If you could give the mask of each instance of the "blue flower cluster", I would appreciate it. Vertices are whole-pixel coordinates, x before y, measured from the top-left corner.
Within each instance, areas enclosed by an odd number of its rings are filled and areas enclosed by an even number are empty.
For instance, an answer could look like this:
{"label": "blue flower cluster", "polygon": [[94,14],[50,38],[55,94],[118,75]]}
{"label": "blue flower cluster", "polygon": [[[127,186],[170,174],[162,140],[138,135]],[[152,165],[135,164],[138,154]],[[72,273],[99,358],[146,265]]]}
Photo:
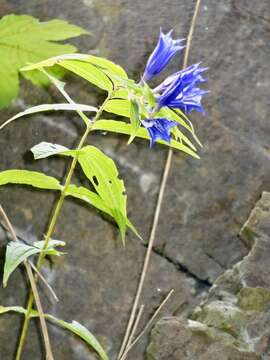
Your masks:
{"label": "blue flower cluster", "polygon": [[[158,86],[153,90],[156,95],[157,103],[156,113],[165,106],[181,110],[187,114],[194,110],[204,113],[203,107],[201,103],[202,97],[209,92],[201,89],[197,86],[206,81],[201,74],[208,69],[201,67],[199,62],[173,74],[168,77]],[[148,81],[161,72],[167,65],[177,52],[181,51],[185,47],[182,45],[183,39],[173,40],[171,36],[172,31],[164,35],[161,29],[158,44],[148,59],[143,76],[143,81]],[[178,124],[165,118],[152,118],[143,120],[142,124],[147,130],[151,140],[150,145],[151,147],[158,138],[170,143],[170,129]]]}

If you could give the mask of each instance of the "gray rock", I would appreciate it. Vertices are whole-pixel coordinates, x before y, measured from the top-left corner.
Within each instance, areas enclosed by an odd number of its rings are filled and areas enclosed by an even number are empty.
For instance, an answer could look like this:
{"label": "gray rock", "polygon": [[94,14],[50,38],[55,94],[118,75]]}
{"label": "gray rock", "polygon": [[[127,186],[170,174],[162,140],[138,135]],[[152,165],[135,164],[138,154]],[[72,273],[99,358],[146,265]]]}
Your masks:
{"label": "gray rock", "polygon": [[[255,5],[243,0],[226,0],[221,2],[203,0],[192,44],[190,63],[202,60],[209,69],[209,85],[211,92],[206,101],[207,116],[198,118],[194,113],[192,117],[204,146],[200,161],[195,161],[179,153],[175,154],[163,205],[156,242],[156,249],[161,255],[154,255],[143,300],[148,306],[145,312],[145,321],[170,288],[174,287],[177,294],[166,309],[167,315],[185,315],[200,299],[200,293],[222,273],[245,256],[252,243],[240,241],[238,234],[255,202],[263,190],[269,190],[269,94],[269,80],[265,75],[269,70],[269,64],[265,59],[269,58],[269,1],[265,0]],[[113,359],[116,355],[124,330],[143,259],[144,247],[129,235],[126,248],[122,249],[115,227],[80,204],[67,201],[64,208],[55,236],[66,241],[68,256],[45,271],[61,300],[61,304],[46,303],[46,310],[67,320],[77,319],[88,326],[102,341]],[[155,43],[160,25],[167,29],[175,27],[175,36],[186,37],[194,3],[187,0],[140,1],[126,0],[79,0],[75,1],[46,0],[22,2],[1,0],[0,15],[13,12],[30,14],[46,20],[56,17],[81,25],[94,35],[72,40],[82,52],[94,51],[115,61],[126,67],[130,75],[139,78],[147,58]],[[125,180],[129,199],[128,206],[130,217],[144,237],[148,238],[167,149],[158,146],[151,152],[145,142],[137,141],[127,148],[125,137],[92,135],[89,142],[103,149],[117,160],[121,175]],[[18,121],[0,135],[1,170],[9,168],[37,169],[62,179],[66,163],[58,158],[33,162],[28,150],[40,141],[50,141],[72,147],[82,129],[76,116],[56,114]],[[15,187],[0,188],[0,200],[17,228],[28,236],[42,238],[55,197],[52,193]],[[62,99],[53,88],[48,91],[33,88],[29,83],[23,82],[20,98],[7,110],[2,112],[2,120],[29,106]],[[51,327],[56,359],[89,359],[89,353],[81,343],[61,330]],[[0,316],[0,353],[3,360],[9,359],[15,347],[19,318],[15,315]],[[0,292],[0,304],[23,304],[27,293],[23,275],[17,272],[12,276],[8,288]],[[95,105],[102,96],[86,83],[70,76],[68,89],[77,101]],[[34,322],[25,355],[30,360],[40,358],[40,342]],[[267,281],[267,269],[261,266],[262,278],[252,271],[244,274],[249,288],[264,287]],[[238,269],[225,273],[223,287],[235,291],[239,288]],[[129,358],[143,359],[146,342],[141,342]],[[181,65],[182,57],[179,62],[175,60],[164,75],[176,70]],[[232,351],[231,359],[237,359],[237,350],[224,350],[224,357]],[[213,341],[213,359],[217,357],[218,344]],[[78,170],[75,181],[86,184]],[[262,254],[258,251],[254,258],[254,266]],[[261,348],[267,343],[267,334],[265,339],[261,338]],[[268,318],[263,316],[263,323],[266,328]],[[266,296],[260,293],[260,299]]]}
{"label": "gray rock", "polygon": [[264,192],[261,199],[257,203],[246,223],[241,230],[241,235],[244,239],[253,244],[251,251],[244,259],[218,278],[209,292],[208,298],[194,310],[190,320],[180,320],[175,317],[160,320],[152,332],[151,340],[147,352],[149,360],[161,360],[172,354],[170,359],[214,359],[218,351],[222,359],[269,359],[269,350],[270,332],[269,328],[270,312],[270,274],[267,270],[268,256],[270,249],[270,193]]}

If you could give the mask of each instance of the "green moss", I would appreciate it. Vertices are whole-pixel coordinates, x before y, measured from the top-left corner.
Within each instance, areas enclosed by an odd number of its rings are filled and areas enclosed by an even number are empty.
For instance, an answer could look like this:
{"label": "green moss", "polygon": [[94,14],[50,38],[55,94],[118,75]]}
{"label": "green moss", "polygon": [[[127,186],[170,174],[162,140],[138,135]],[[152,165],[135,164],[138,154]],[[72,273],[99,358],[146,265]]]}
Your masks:
{"label": "green moss", "polygon": [[270,290],[263,288],[258,287],[256,288],[248,288],[248,287],[240,290],[238,297],[239,301],[239,305],[242,309],[247,310],[263,311],[270,307]]}

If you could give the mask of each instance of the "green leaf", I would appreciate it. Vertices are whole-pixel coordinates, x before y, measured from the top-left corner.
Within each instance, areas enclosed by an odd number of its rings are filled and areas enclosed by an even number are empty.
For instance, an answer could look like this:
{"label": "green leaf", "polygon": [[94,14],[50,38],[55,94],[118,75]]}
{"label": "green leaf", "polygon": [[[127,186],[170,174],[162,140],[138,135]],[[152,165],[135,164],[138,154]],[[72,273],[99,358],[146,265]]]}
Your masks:
{"label": "green leaf", "polygon": [[27,313],[26,312],[26,309],[23,308],[19,306],[7,306],[9,307],[1,306],[0,304],[0,314],[3,314],[9,312],[17,312],[23,314]]}
{"label": "green leaf", "polygon": [[130,111],[131,105],[131,104],[129,100],[119,99],[112,99],[107,102],[104,108],[105,111],[111,113],[121,116],[129,118],[131,110]]}
{"label": "green leaf", "polygon": [[[44,314],[45,318],[63,328],[68,330],[76,335],[87,343],[99,356],[101,360],[109,360],[108,356],[102,346],[96,338],[87,328],[76,321],[72,321],[72,323],[67,322],[49,314]],[[16,312],[22,314],[26,314],[26,309],[18,306],[11,306],[7,307],[3,306],[0,306],[0,315],[9,312]],[[39,313],[35,310],[32,310],[31,315],[32,319],[33,318],[39,317]]]}
{"label": "green leaf", "polygon": [[29,108],[24,111],[17,114],[6,121],[0,126],[0,130],[13,121],[19,118],[36,113],[47,111],[60,111],[58,110],[64,111],[68,110],[69,111],[74,111],[97,112],[98,109],[92,106],[90,106],[82,104],[72,104],[64,103],[62,104],[45,104],[36,106]]}
{"label": "green leaf", "polygon": [[60,64],[64,60],[75,60],[84,62],[89,63],[118,76],[124,79],[128,78],[126,73],[124,69],[111,61],[104,58],[86,54],[81,54],[78,53],[74,54],[66,54],[58,56],[53,57],[35,64],[27,65],[20,70],[27,71],[46,67],[50,67],[56,64]]}
{"label": "green leaf", "polygon": [[75,150],[70,150],[64,146],[58,144],[54,144],[46,142],[42,142],[30,148],[32,153],[33,153],[34,157],[35,160],[40,159],[59,154],[64,155],[70,156],[74,156],[75,155],[77,151]]}
{"label": "green leaf", "polygon": [[19,170],[15,169],[13,170],[7,170],[0,173],[0,185],[13,184],[19,184],[30,185],[37,188],[55,190],[62,190],[62,187],[57,179],[38,172],[25,170]]}
{"label": "green leaf", "polygon": [[65,60],[57,62],[59,65],[69,70],[90,82],[100,88],[109,92],[112,91],[113,87],[111,80],[108,77],[104,72],[95,66],[90,63],[74,60]]}
{"label": "green leaf", "polygon": [[[103,212],[107,214],[113,218],[114,216],[112,210],[98,194],[83,187],[82,186],[78,187],[77,186],[72,184],[68,188],[66,192],[66,196],[71,196],[81,200]],[[142,239],[141,237],[134,226],[127,217],[126,217],[125,221],[128,228],[133,231],[135,235]]]}
{"label": "green leaf", "polygon": [[124,88],[121,88],[117,90],[114,93],[114,94],[113,98],[118,99],[116,98],[120,99],[123,99],[128,100],[129,94],[129,93],[128,89]]}
{"label": "green leaf", "polygon": [[[28,15],[17,15],[11,14],[3,17],[0,21],[0,76],[1,80],[0,89],[0,108],[4,107],[9,105],[12,99],[18,95],[19,85],[19,69],[30,62],[37,62],[49,57],[58,55],[64,53],[71,53],[76,51],[75,47],[71,45],[59,44],[55,41],[63,40],[81,35],[87,32],[81,28],[60,20],[53,20],[46,22],[41,22],[37,19]],[[49,83],[44,76],[35,72],[24,74],[24,76],[36,84],[44,85]]]}
{"label": "green leaf", "polygon": [[94,187],[96,191],[101,198],[111,209],[113,217],[118,225],[120,230],[123,243],[125,238],[126,222],[126,198],[125,189],[123,181],[119,179],[118,171],[113,160],[106,155],[94,146],[86,146],[79,151],[78,159],[83,171]]}
{"label": "green leaf", "polygon": [[25,260],[29,257],[33,255],[38,253],[43,252],[48,255],[54,255],[59,256],[61,253],[53,248],[56,246],[63,245],[64,243],[59,241],[51,240],[49,244],[47,249],[43,251],[44,241],[36,242],[32,245],[29,245],[19,241],[13,241],[9,242],[6,249],[6,253],[4,269],[3,282],[3,286],[6,287],[8,279],[15,269]]}
{"label": "green leaf", "polygon": [[131,135],[128,141],[128,144],[130,144],[134,139],[140,126],[140,112],[139,105],[135,98],[130,100],[130,114],[131,132],[132,130]]}
{"label": "green leaf", "polygon": [[[121,121],[111,120],[98,120],[93,126],[92,130],[97,130],[113,132],[122,134],[131,135],[132,130],[131,129],[131,125],[127,123]],[[156,142],[182,151],[190,155],[195,158],[199,159],[200,157],[191,149],[187,146],[180,142],[176,141],[172,139],[169,145],[166,141],[159,140]],[[140,127],[136,134],[137,137],[149,140],[149,136],[145,128],[141,127]]]}
{"label": "green leaf", "polygon": [[152,90],[145,81],[144,83],[143,90],[144,91],[144,95],[147,100],[147,101],[150,106],[150,107],[154,109],[156,106],[156,101]]}
{"label": "green leaf", "polygon": [[185,114],[179,110],[173,111],[173,110],[166,107],[165,107],[161,109],[157,115],[161,117],[165,117],[166,118],[174,121],[180,124],[181,125],[190,132],[197,143],[201,146],[202,146],[201,143],[195,133],[195,131],[191,122]]}
{"label": "green leaf", "polygon": [[[87,343],[93,349],[94,349],[99,356],[102,360],[109,360],[109,359],[106,353],[101,345],[93,334],[85,327],[78,322],[76,321],[72,321],[72,323],[67,322],[63,320],[57,318],[51,315],[47,314],[45,314],[46,319],[50,320],[51,321],[61,327],[68,330],[73,333],[75,334]],[[35,310],[32,314],[37,318],[38,314]]]}

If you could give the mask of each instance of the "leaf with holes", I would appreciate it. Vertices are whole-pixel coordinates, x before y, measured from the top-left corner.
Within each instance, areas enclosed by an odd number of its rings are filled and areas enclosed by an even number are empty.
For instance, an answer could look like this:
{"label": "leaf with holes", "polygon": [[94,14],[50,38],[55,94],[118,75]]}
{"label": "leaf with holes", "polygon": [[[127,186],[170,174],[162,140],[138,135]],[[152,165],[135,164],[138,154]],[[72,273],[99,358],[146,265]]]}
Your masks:
{"label": "leaf with holes", "polygon": [[24,243],[20,241],[12,241],[8,243],[6,250],[6,254],[5,259],[3,281],[3,286],[6,287],[8,280],[10,276],[13,272],[24,260],[33,255],[42,252],[47,255],[53,255],[60,256],[61,254],[59,251],[54,248],[60,245],[62,246],[66,243],[54,240],[51,240],[48,245],[47,249],[43,251],[44,241],[36,242],[32,245]]}
{"label": "leaf with holes", "polygon": [[86,146],[79,151],[78,160],[85,174],[90,181],[101,198],[110,209],[115,220],[119,227],[123,243],[125,238],[126,224],[126,198],[125,189],[123,181],[119,179],[118,171],[113,160],[106,155],[94,146]]}
{"label": "leaf with holes", "polygon": [[[69,52],[70,53],[75,52],[76,48],[72,45],[56,43],[69,38],[76,37],[87,32],[81,28],[70,24],[61,20],[53,20],[45,22],[41,22],[37,19],[28,15],[16,15],[12,14],[1,17],[0,24],[0,76],[1,80],[0,89],[0,108],[9,105],[12,99],[18,95],[19,85],[19,69],[30,62],[37,62],[49,57]],[[36,71],[24,73],[22,75],[37,85],[49,85],[48,81],[43,75]],[[53,69],[53,72],[59,75],[58,69]]]}

